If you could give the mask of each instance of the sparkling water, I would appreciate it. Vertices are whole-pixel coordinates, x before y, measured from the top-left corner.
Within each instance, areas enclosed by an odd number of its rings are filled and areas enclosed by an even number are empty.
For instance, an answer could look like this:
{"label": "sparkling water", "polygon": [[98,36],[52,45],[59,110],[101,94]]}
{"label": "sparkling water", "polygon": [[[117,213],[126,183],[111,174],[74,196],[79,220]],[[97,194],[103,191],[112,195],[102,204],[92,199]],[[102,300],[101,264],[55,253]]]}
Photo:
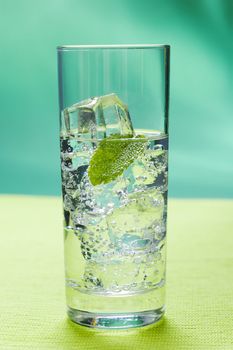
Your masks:
{"label": "sparkling water", "polygon": [[[89,179],[88,170],[92,156],[100,143],[96,139],[64,134],[61,137],[62,182],[64,210],[64,227],[66,284],[67,304],[72,309],[101,313],[115,313],[138,312],[161,309],[164,304],[165,259],[166,249],[165,243],[166,229],[167,189],[167,136],[159,131],[134,130],[136,134],[146,136],[146,147],[120,175],[110,182],[93,186]],[[123,141],[119,138],[118,143]]]}

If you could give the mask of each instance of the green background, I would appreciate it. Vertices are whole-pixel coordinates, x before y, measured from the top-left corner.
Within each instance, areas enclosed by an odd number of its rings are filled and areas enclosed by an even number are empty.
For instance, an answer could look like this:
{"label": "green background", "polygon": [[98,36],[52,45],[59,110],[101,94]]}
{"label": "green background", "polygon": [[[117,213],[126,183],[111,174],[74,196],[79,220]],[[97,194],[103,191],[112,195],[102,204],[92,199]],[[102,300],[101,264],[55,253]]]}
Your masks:
{"label": "green background", "polygon": [[0,60],[0,90],[1,112],[0,162],[1,166],[0,179],[0,192],[7,193],[46,194],[60,194],[60,184],[58,128],[58,108],[56,46],[60,44],[108,44],[131,43],[166,43],[172,46],[171,63],[170,138],[170,195],[178,197],[233,197],[232,179],[233,175],[233,145],[232,64],[233,58],[232,42],[233,0],[178,0],[158,1],[120,0],[116,1],[106,0],[97,1],[83,0],[42,0],[38,1],[20,0],[0,0],[0,33],[1,37]]}

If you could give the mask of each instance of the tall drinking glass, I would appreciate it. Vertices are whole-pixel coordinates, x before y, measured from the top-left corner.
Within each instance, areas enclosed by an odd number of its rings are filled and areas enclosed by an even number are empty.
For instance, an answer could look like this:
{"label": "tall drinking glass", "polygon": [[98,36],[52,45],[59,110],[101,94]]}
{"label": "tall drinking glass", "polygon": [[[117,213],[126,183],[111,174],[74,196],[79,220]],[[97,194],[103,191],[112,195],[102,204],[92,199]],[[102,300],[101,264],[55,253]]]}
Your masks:
{"label": "tall drinking glass", "polygon": [[166,241],[167,190],[168,170],[168,107],[169,85],[169,45],[104,45],[102,46],[58,46],[59,93],[60,105],[60,134],[62,185],[64,212],[64,236],[66,291],[69,318],[75,322],[89,327],[100,328],[124,328],[144,326],[158,321],[164,314]]}

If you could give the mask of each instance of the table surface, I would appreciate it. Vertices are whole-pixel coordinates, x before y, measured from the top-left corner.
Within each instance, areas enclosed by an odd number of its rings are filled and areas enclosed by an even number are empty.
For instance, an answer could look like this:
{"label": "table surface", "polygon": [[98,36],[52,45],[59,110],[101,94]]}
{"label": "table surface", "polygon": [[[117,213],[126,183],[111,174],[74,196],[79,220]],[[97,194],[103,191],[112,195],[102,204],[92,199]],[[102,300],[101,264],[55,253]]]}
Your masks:
{"label": "table surface", "polygon": [[233,200],[169,200],[168,230],[167,293],[167,304],[166,317],[159,325],[140,329],[117,331],[97,331],[76,325],[67,319],[65,308],[63,259],[62,218],[61,198],[55,197],[11,196],[0,196],[1,230],[0,274],[1,278],[0,299],[0,349],[6,350],[13,349],[25,350],[29,349],[98,350],[111,349],[124,350],[151,349],[166,350],[213,349],[220,350],[233,349]]}

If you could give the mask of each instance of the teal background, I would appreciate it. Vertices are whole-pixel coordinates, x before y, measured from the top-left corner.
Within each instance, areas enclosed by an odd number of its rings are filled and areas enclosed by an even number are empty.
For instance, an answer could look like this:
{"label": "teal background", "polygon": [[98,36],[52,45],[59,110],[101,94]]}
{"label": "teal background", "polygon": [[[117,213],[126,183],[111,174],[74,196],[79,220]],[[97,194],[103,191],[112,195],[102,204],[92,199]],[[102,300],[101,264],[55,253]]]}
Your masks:
{"label": "teal background", "polygon": [[233,0],[182,0],[158,1],[120,0],[116,1],[106,0],[97,1],[55,0],[26,1],[0,0],[0,99],[1,105],[0,170],[0,192],[7,193],[46,194],[60,194],[60,182],[58,131],[58,108],[56,46],[62,44],[164,43],[171,45],[170,142],[170,195],[178,197],[233,197],[233,106],[232,101],[233,55],[232,44]]}

